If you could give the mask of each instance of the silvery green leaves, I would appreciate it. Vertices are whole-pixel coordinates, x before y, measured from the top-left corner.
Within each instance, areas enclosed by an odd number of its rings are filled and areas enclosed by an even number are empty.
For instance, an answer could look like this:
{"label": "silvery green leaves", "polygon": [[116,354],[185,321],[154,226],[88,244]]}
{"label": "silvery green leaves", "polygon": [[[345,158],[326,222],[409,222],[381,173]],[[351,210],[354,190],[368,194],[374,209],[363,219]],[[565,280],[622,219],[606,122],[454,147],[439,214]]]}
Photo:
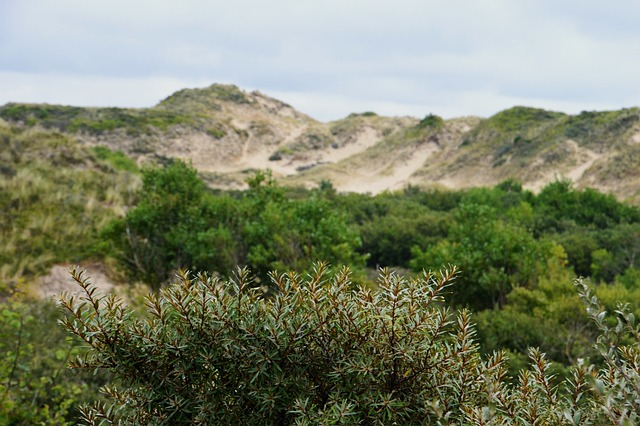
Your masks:
{"label": "silvery green leaves", "polygon": [[607,365],[601,371],[593,375],[593,387],[598,407],[610,420],[614,424],[637,424],[640,420],[640,328],[636,322],[634,314],[630,312],[627,305],[619,304],[612,318],[609,319],[585,280],[577,280],[576,285],[589,315],[593,319],[601,333],[596,342],[596,347]]}
{"label": "silvery green leaves", "polygon": [[633,318],[620,306],[618,325],[610,326],[584,283],[578,282],[590,313],[603,332],[599,342],[608,367],[600,373],[583,361],[574,367],[571,378],[561,383],[552,373],[546,356],[537,349],[530,350],[530,367],[513,380],[508,377],[506,355],[498,352],[483,360],[474,339],[475,331],[469,312],[455,312],[445,306],[442,299],[457,274],[454,268],[409,279],[381,269],[377,289],[355,287],[347,267],[333,272],[325,263],[317,263],[310,274],[303,277],[293,272],[270,274],[272,286],[257,286],[247,269],[238,269],[230,279],[180,273],[172,285],[147,298],[147,314],[140,316],[115,298],[98,296],[83,275],[73,272],[84,293],[79,298],[63,297],[61,304],[69,314],[62,324],[90,346],[88,354],[73,366],[110,370],[116,384],[103,389],[112,402],[83,408],[84,421],[89,424],[139,424],[176,425],[233,424],[278,425],[353,424],[377,425],[400,424],[547,425],[632,424],[638,421],[638,331]]}

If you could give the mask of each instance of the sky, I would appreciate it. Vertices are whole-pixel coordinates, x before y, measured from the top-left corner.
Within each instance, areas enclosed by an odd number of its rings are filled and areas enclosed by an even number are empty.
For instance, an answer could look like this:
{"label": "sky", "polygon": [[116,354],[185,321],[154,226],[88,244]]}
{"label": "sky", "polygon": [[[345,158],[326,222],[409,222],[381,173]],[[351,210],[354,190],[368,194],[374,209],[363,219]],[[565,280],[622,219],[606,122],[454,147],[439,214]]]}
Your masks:
{"label": "sky", "polygon": [[0,105],[13,101],[87,106],[150,107],[181,88],[205,87],[214,83],[231,83],[247,91],[256,90],[286,102],[321,122],[339,119],[353,112],[373,111],[381,115],[422,117],[431,113],[448,118],[472,115],[487,117],[518,104],[571,113],[587,110],[609,110],[640,105],[640,0],[627,0],[351,0],[0,0]]}

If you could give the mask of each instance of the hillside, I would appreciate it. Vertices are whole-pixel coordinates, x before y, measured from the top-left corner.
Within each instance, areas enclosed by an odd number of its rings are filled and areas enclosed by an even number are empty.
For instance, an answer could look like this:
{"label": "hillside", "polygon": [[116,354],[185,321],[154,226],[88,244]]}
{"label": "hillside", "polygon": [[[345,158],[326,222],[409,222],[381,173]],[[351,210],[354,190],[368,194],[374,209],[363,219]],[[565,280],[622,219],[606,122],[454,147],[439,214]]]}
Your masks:
{"label": "hillside", "polygon": [[0,108],[0,118],[15,126],[51,129],[73,136],[83,145],[90,147],[98,145],[126,153],[140,164],[178,158],[189,160],[211,186],[221,188],[241,188],[252,170],[270,168],[277,178],[288,184],[312,186],[323,180],[330,180],[338,190],[375,193],[402,188],[408,185],[457,189],[473,186],[492,185],[508,178],[515,178],[532,190],[561,177],[572,179],[577,187],[594,187],[634,202],[639,201],[640,177],[640,108],[603,112],[584,112],[576,116],[525,107],[514,107],[488,118],[468,117],[446,120],[430,115],[421,120],[409,117],[384,117],[368,112],[327,123],[319,122],[280,101],[256,92],[245,92],[234,86],[215,84],[207,88],[181,90],[149,109],[89,108],[35,104],[8,104]]}

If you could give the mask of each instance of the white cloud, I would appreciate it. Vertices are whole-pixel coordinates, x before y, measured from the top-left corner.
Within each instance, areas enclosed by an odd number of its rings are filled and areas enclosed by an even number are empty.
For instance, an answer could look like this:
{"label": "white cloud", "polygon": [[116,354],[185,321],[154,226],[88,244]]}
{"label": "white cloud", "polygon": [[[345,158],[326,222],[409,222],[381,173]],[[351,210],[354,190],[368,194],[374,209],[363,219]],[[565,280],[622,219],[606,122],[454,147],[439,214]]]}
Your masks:
{"label": "white cloud", "polygon": [[292,97],[285,100],[309,114],[322,119],[338,118],[356,110],[372,110],[389,115],[421,115],[431,112],[445,116],[474,114],[489,115],[518,103],[568,111],[629,106],[640,100],[640,2],[621,0],[614,5],[594,0],[517,2],[506,0],[330,0],[236,0],[232,2],[213,2],[205,0],[92,0],[8,0],[0,3],[0,101],[31,101],[128,106],[150,105],[181,87],[205,86],[215,82],[231,82],[245,88]]}

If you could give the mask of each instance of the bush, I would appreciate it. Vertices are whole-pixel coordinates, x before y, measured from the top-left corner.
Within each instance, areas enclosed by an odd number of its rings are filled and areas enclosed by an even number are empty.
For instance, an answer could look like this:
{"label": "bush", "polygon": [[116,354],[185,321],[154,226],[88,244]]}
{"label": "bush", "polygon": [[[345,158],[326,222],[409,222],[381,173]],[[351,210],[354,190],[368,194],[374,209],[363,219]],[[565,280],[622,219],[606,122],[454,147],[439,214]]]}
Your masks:
{"label": "bush", "polygon": [[202,211],[206,188],[194,169],[183,162],[177,160],[164,169],[155,168],[143,170],[143,186],[138,192],[139,202],[136,207],[128,211],[125,218],[113,220],[103,231],[103,236],[111,251],[131,268],[133,277],[157,286],[169,277],[172,271],[187,264],[191,266],[192,259],[185,251],[190,239],[202,228]]}
{"label": "bush", "polygon": [[271,276],[280,293],[271,299],[253,286],[246,270],[239,270],[235,278],[227,282],[203,276],[192,278],[183,275],[178,284],[156,296],[148,296],[149,319],[138,319],[114,298],[104,299],[96,298],[86,279],[76,272],[74,277],[85,289],[84,303],[78,304],[70,298],[62,302],[72,315],[64,321],[66,327],[93,347],[89,356],[76,362],[77,367],[110,369],[122,383],[123,389],[106,389],[116,402],[113,408],[97,405],[84,411],[86,420],[93,423],[101,416],[139,424],[317,424],[321,423],[412,424],[432,423],[438,419],[463,419],[465,407],[482,404],[483,367],[472,339],[474,332],[467,312],[454,316],[451,311],[440,306],[442,290],[451,284],[454,270],[438,276],[428,274],[417,280],[407,281],[385,271],[380,278],[380,292],[363,289],[352,291],[348,270],[343,270],[330,277],[324,264],[318,264],[313,275],[304,280],[292,273]]}
{"label": "bush", "polygon": [[282,158],[282,153],[279,151],[277,151],[275,152],[269,156],[268,160],[271,161],[280,161]]}
{"label": "bush", "polygon": [[358,113],[352,113],[347,116],[347,118],[362,117],[376,117],[379,115],[378,114],[372,111],[364,111],[366,112]]}
{"label": "bush", "polygon": [[549,244],[543,241],[536,240],[528,229],[517,224],[498,218],[498,211],[491,207],[475,204],[461,204],[456,211],[454,223],[449,230],[449,237],[423,249],[416,247],[412,249],[413,258],[409,263],[414,270],[431,269],[450,261],[456,262],[465,273],[449,299],[457,306],[464,306],[476,310],[486,309],[504,306],[508,294],[515,287],[533,287],[544,272],[537,267],[541,263],[545,263],[551,256]]}
{"label": "bush", "polygon": [[80,415],[76,407],[81,403],[88,403],[100,397],[98,390],[106,377],[102,374],[92,376],[83,372],[71,375],[65,373],[69,360],[75,358],[86,351],[76,339],[72,339],[60,328],[54,325],[59,314],[53,301],[44,301],[26,297],[24,293],[17,292],[0,302],[0,425],[73,425]]}
{"label": "bush", "polygon": [[334,208],[330,201],[318,194],[299,200],[285,198],[284,189],[278,186],[268,173],[257,172],[248,182],[250,189],[237,198],[226,195],[216,195],[209,191],[192,167],[180,161],[175,161],[164,169],[154,168],[144,170],[142,174],[143,185],[138,195],[140,201],[136,207],[129,210],[124,219],[115,219],[103,232],[105,246],[126,265],[132,279],[139,279],[158,289],[179,268],[226,273],[236,265],[250,266],[259,278],[268,281],[268,272],[275,269],[306,271],[313,265],[311,259],[322,258],[337,264],[364,265],[365,257],[354,252],[361,244],[358,235],[347,223],[346,214]]}
{"label": "bush", "polygon": [[440,117],[436,115],[432,114],[430,114],[426,116],[418,123],[417,127],[420,128],[430,128],[428,127],[436,128],[440,128],[444,126],[444,120]]}
{"label": "bush", "polygon": [[386,271],[381,272],[378,292],[362,288],[352,291],[348,269],[330,276],[324,264],[318,264],[313,274],[303,280],[294,273],[271,275],[279,294],[271,297],[252,284],[247,270],[239,269],[233,279],[226,281],[201,275],[192,278],[183,272],[175,285],[147,298],[148,316],[142,319],[115,297],[98,297],[87,279],[78,271],[71,272],[85,293],[77,300],[66,295],[60,300],[68,315],[62,325],[89,344],[91,352],[73,363],[74,368],[110,369],[120,385],[103,389],[112,400],[111,406],[98,403],[82,409],[84,421],[90,424],[258,424],[262,425],[355,424],[567,424],[635,424],[639,420],[638,391],[640,384],[640,333],[633,316],[621,306],[617,326],[611,327],[585,283],[577,283],[590,315],[602,333],[597,346],[607,365],[600,373],[582,361],[573,369],[570,379],[557,385],[544,354],[530,349],[531,369],[522,371],[513,386],[507,379],[505,354],[498,353],[483,361],[479,354],[469,313],[465,311],[456,314],[442,305],[442,292],[452,283],[455,268],[437,275],[427,273],[418,279],[406,280]]}

